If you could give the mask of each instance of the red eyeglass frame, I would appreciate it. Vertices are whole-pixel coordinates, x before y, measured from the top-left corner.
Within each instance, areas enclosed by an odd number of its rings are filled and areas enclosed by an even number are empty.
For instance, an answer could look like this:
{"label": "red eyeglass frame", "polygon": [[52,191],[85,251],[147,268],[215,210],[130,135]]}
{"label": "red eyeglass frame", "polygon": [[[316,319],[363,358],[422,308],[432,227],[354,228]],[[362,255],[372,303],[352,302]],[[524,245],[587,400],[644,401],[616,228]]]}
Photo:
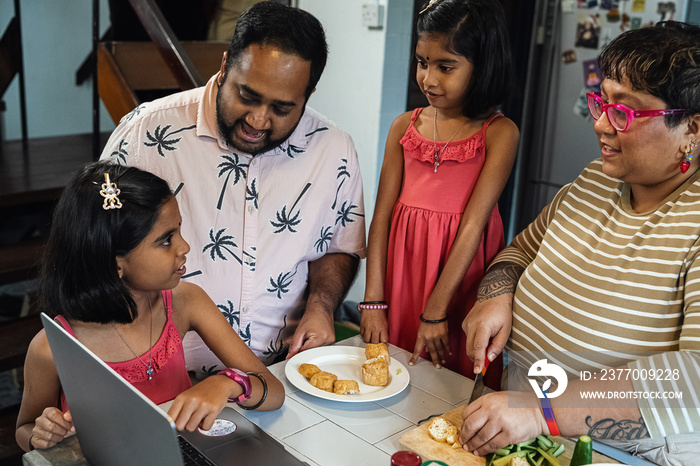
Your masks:
{"label": "red eyeglass frame", "polygon": [[[626,132],[634,118],[641,117],[655,117],[676,114],[688,113],[688,109],[671,109],[635,111],[621,104],[607,104],[603,102],[600,92],[588,92],[586,94],[588,109],[594,119],[597,120],[605,113],[611,125],[619,132]],[[608,113],[608,108],[613,108],[622,111],[626,116],[626,124],[624,128],[618,128]],[[593,111],[591,100],[600,104],[602,110],[600,116],[596,118]]]}

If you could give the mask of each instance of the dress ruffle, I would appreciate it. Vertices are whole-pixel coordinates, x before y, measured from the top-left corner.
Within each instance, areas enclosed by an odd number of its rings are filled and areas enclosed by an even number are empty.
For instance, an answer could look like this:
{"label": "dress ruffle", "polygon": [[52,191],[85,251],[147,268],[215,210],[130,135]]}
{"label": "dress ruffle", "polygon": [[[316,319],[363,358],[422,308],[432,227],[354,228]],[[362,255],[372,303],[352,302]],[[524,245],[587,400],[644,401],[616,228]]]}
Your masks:
{"label": "dress ruffle", "polygon": [[[415,122],[423,109],[416,109],[411,118],[411,123],[403,137],[401,138],[400,143],[404,149],[404,153],[420,161],[434,163],[435,147],[440,155],[440,161],[441,163],[447,160],[458,162],[464,162],[475,157],[484,155],[485,149],[485,133],[487,128],[492,121],[502,115],[499,111],[491,115],[484,123],[480,131],[467,138],[459,140],[447,142],[435,142],[422,136],[415,127]],[[447,148],[443,149],[447,143]]]}
{"label": "dress ruffle", "polygon": [[[158,373],[159,371],[179,349],[181,344],[181,340],[177,328],[169,322],[167,327],[161,337],[162,342],[156,343],[153,348],[151,367],[154,373]],[[148,364],[149,354],[147,353],[141,356],[141,360],[135,358],[130,361],[119,363],[119,373],[127,380],[132,383],[140,382],[148,380],[147,367],[144,363]]]}
{"label": "dress ruffle", "polygon": [[[451,141],[447,147],[440,155],[440,162],[447,160],[462,162],[484,153],[484,131],[480,131],[468,138],[456,141]],[[409,130],[400,141],[406,153],[419,160],[432,163],[434,154],[435,147],[433,141],[426,139],[418,133],[414,126],[411,126],[412,130]],[[443,142],[437,142],[436,146],[439,153],[446,144]]]}

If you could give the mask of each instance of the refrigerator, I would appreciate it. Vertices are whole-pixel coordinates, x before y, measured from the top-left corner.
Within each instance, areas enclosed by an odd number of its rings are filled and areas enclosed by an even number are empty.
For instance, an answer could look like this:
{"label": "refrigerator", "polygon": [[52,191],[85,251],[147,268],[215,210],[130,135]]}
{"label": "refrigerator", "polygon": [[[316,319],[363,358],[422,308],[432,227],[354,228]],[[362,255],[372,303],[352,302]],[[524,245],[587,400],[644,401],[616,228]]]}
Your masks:
{"label": "refrigerator", "polygon": [[623,31],[643,27],[662,20],[684,21],[688,9],[687,0],[662,1],[654,0],[535,0],[526,78],[523,93],[523,110],[520,128],[521,139],[513,175],[515,181],[510,215],[511,221],[507,233],[507,241],[529,224],[552,199],[561,187],[574,180],[589,162],[600,156],[600,150],[585,100],[585,93],[599,88],[602,77],[597,67],[597,57],[604,46]]}

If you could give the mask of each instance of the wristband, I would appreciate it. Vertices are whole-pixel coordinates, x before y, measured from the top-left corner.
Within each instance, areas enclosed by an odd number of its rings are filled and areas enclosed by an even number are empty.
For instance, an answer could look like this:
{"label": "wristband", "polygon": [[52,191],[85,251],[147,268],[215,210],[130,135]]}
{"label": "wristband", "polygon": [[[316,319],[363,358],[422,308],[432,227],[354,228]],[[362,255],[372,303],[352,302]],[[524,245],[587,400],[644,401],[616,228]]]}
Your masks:
{"label": "wristband", "polygon": [[252,372],[248,372],[247,375],[257,377],[261,382],[263,386],[263,394],[259,402],[252,406],[246,406],[238,404],[240,407],[246,410],[255,410],[263,404],[266,399],[268,392],[268,387],[264,377],[260,374]]}
{"label": "wristband", "polygon": [[243,394],[236,398],[229,398],[227,402],[239,403],[243,401],[247,400],[251,398],[252,389],[252,385],[249,376],[245,373],[239,370],[231,368],[229,368],[220,371],[216,374],[226,376],[241,385],[244,390]]}
{"label": "wristband", "polygon": [[384,310],[388,309],[388,304],[384,301],[366,301],[358,304],[357,309],[360,313],[364,310],[369,310],[367,309],[376,310]]}
{"label": "wristband", "polygon": [[435,320],[429,320],[424,318],[423,315],[422,313],[419,318],[421,322],[431,324],[436,324],[440,323],[445,322],[449,319],[448,318],[446,315],[444,318]]}
{"label": "wristband", "polygon": [[34,435],[34,433],[32,433],[29,438],[29,451],[35,450],[34,449],[34,447],[32,443],[32,439]]}
{"label": "wristband", "polygon": [[551,435],[556,436],[560,436],[560,431],[556,422],[550,402],[548,396],[547,398],[548,391],[544,391],[544,397],[540,399],[542,408],[543,414]]}

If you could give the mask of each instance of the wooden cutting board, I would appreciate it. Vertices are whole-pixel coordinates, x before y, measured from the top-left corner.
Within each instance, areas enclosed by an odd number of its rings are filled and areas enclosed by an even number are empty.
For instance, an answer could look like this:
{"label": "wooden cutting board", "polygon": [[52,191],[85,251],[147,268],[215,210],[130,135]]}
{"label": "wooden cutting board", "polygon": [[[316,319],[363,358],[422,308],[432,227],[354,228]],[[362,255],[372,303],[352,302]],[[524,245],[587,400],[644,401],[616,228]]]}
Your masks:
{"label": "wooden cutting board", "polygon": [[[485,458],[476,456],[461,449],[454,449],[451,445],[433,440],[428,433],[428,428],[430,420],[422,425],[404,434],[400,439],[400,444],[405,448],[417,452],[424,460],[435,460],[442,461],[451,466],[484,466],[486,462]],[[562,466],[568,466],[574,449],[575,442],[561,437],[550,437],[559,444],[564,444],[566,448],[565,452],[557,458]],[[441,416],[459,427],[461,427],[461,413],[464,407],[459,407]],[[612,463],[619,464],[619,462],[599,453],[593,451],[593,463]]]}

